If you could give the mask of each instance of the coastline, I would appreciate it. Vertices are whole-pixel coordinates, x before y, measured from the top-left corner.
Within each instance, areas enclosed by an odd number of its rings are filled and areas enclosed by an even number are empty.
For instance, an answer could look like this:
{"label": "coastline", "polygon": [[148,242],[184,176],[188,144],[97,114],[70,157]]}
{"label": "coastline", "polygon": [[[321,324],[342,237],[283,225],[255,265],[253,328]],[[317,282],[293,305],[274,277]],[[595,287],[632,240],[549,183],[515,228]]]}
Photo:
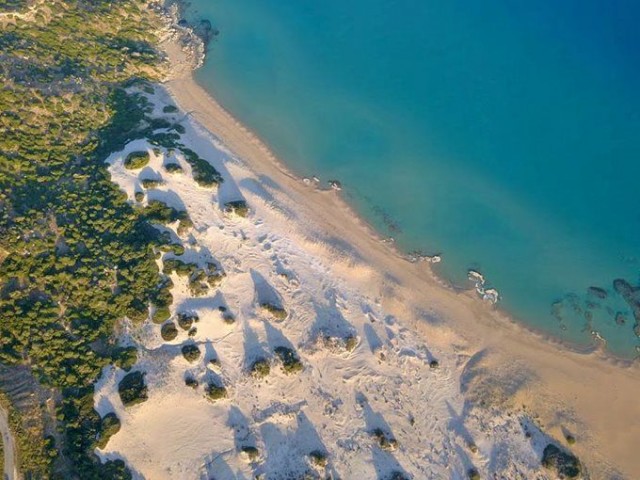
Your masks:
{"label": "coastline", "polygon": [[280,192],[312,226],[307,232],[310,238],[340,239],[341,246],[332,254],[371,270],[371,277],[366,278],[368,289],[373,278],[383,307],[444,349],[454,350],[469,357],[468,363],[485,366],[490,379],[513,376],[509,366],[520,363],[535,380],[524,389],[506,393],[513,407],[526,402],[527,410],[538,416],[546,431],[557,439],[563,438],[561,420],[570,415],[580,428],[581,440],[572,448],[596,475],[600,466],[610,462],[625,475],[632,477],[640,474],[640,460],[635,457],[636,419],[640,411],[640,373],[637,363],[623,361],[597,350],[590,353],[578,352],[525,327],[485,304],[471,292],[455,293],[436,277],[426,263],[410,263],[400,252],[383,243],[368,224],[356,216],[344,200],[330,190],[318,190],[306,185],[286,168],[255,135],[243,126],[196,83],[191,74],[194,62],[175,41],[170,40],[164,43],[174,73],[165,85],[176,103],[195,121],[218,139],[241,159],[260,177],[272,180],[280,188]]}

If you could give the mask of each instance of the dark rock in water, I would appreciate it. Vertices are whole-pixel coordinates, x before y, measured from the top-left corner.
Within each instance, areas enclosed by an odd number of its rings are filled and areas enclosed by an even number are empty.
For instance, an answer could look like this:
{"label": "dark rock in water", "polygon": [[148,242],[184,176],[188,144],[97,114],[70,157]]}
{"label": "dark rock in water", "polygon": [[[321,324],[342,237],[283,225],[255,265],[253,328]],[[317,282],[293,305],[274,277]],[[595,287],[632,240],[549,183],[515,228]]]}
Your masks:
{"label": "dark rock in water", "polygon": [[607,298],[608,295],[606,290],[602,288],[593,286],[592,286],[588,288],[588,293],[598,298],[603,299]]}
{"label": "dark rock in water", "polygon": [[582,472],[582,467],[580,462],[576,456],[568,452],[561,449],[557,446],[553,444],[548,444],[543,451],[542,464],[545,468],[551,470],[561,479],[565,479],[578,478]]}
{"label": "dark rock in water", "polygon": [[185,27],[188,26],[188,21],[185,19],[181,19],[178,21],[178,25],[181,27]]}
{"label": "dark rock in water", "polygon": [[640,323],[635,323],[633,329],[635,334],[639,339],[640,337]]}
{"label": "dark rock in water", "polygon": [[615,320],[616,324],[621,326],[626,324],[626,319],[625,315],[621,312],[617,312],[615,315]]}
{"label": "dark rock in water", "polygon": [[633,286],[630,283],[623,279],[614,279],[613,286],[616,292],[617,292],[625,299],[633,294],[634,290]]}

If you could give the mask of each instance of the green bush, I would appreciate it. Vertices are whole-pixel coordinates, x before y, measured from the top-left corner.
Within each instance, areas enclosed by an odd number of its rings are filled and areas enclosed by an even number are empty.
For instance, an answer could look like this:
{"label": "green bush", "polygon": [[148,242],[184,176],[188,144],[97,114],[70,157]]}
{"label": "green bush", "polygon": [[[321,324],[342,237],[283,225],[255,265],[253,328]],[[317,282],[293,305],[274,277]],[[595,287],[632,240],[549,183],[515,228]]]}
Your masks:
{"label": "green bush", "polygon": [[170,341],[174,340],[177,336],[178,335],[178,331],[175,324],[172,322],[168,322],[161,327],[161,334],[162,338],[166,341]]}
{"label": "green bush", "polygon": [[303,366],[296,354],[292,349],[283,346],[279,346],[274,349],[275,354],[278,356],[282,363],[282,367],[283,371],[287,374],[298,373],[303,369]]}
{"label": "green bush", "polygon": [[223,178],[219,172],[209,163],[200,157],[197,153],[190,149],[185,147],[181,148],[186,160],[191,166],[194,180],[201,186],[206,187],[216,186],[223,182]]}
{"label": "green bush", "polygon": [[149,153],[145,151],[135,151],[128,154],[124,161],[125,168],[133,170],[140,169],[147,165],[149,163],[150,157]]}
{"label": "green bush", "polygon": [[269,375],[270,371],[270,366],[269,361],[263,358],[258,358],[251,366],[250,371],[252,375],[257,378],[263,378]]}
{"label": "green bush", "polygon": [[233,213],[241,217],[248,217],[249,209],[247,203],[243,200],[239,200],[237,201],[232,201],[225,203],[224,207],[224,211],[228,213]]}
{"label": "green bush", "polygon": [[178,111],[178,109],[176,106],[172,105],[167,105],[163,107],[163,112],[166,113],[173,113]]}
{"label": "green bush", "polygon": [[127,374],[120,382],[118,387],[118,391],[123,404],[128,407],[144,402],[148,399],[147,387],[144,380],[144,374],[138,370]]}
{"label": "green bush", "polygon": [[111,412],[102,417],[101,422],[100,433],[96,442],[96,446],[100,449],[104,449],[108,443],[111,437],[119,431],[121,427],[120,421],[115,413]]}
{"label": "green bush", "polygon": [[128,373],[138,360],[137,349],[135,346],[130,346],[128,347],[118,347],[113,351],[112,355],[112,359],[115,365]]}
{"label": "green bush", "polygon": [[275,318],[279,320],[284,320],[287,316],[287,312],[282,306],[276,305],[268,302],[264,302],[261,304],[261,308],[271,314]]}
{"label": "green bush", "polygon": [[188,344],[182,346],[181,351],[183,356],[187,361],[191,363],[195,362],[199,358],[201,354],[200,350],[198,346],[194,344]]}
{"label": "green bush", "polygon": [[188,330],[192,327],[193,323],[199,321],[199,317],[197,313],[189,312],[180,312],[177,316],[178,325],[184,330]]}
{"label": "green bush", "polygon": [[215,401],[216,400],[222,399],[227,397],[227,389],[223,386],[219,386],[212,383],[207,386],[206,392],[208,398]]}
{"label": "green bush", "polygon": [[181,166],[177,163],[166,163],[164,166],[165,170],[170,173],[181,173],[183,170]]}

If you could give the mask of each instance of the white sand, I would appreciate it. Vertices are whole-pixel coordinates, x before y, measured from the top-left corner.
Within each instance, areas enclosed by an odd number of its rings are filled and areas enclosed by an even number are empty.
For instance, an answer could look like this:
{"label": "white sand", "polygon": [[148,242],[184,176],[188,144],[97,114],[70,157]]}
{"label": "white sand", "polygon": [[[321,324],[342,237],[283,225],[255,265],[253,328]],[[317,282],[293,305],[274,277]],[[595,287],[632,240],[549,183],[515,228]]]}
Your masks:
{"label": "white sand", "polygon": [[[166,44],[179,74],[167,85],[175,101],[189,114],[182,141],[221,171],[226,179],[219,190],[199,188],[191,178],[189,164],[177,157],[185,172],[171,175],[162,168],[164,152],[141,171],[127,171],[121,164],[127,153],[147,146],[143,140],[134,142],[108,159],[113,178],[132,199],[141,178],[161,176],[166,183],[147,195],[188,211],[195,226],[183,240],[186,261],[217,261],[228,274],[223,284],[204,297],[191,299],[183,279],[174,275],[174,311],[195,310],[201,316],[194,339],[205,355],[191,365],[180,354],[180,346],[189,339],[183,330],[175,341],[163,343],[158,325],[148,324],[127,334],[125,339],[140,346],[141,360],[134,368],[146,371],[149,401],[124,410],[116,390],[122,371],[107,370],[96,391],[96,405],[101,414],[116,410],[124,425],[100,454],[106,458],[124,458],[140,478],[251,478],[262,473],[266,479],[301,478],[303,474],[350,479],[388,478],[392,471],[402,471],[412,478],[464,478],[473,464],[484,478],[551,478],[540,466],[540,455],[550,435],[563,443],[563,428],[578,438],[572,448],[586,463],[594,478],[612,478],[618,472],[628,478],[640,477],[640,458],[634,453],[640,436],[640,384],[637,366],[613,366],[601,354],[579,355],[552,344],[503,319],[473,295],[450,292],[435,280],[425,265],[408,263],[379,241],[334,192],[318,191],[290,175],[251,134],[242,128],[192,81],[179,48]],[[272,350],[280,345],[295,349],[305,368],[301,373],[284,375]],[[284,321],[276,321],[257,306],[268,297],[278,298],[290,313]],[[355,334],[359,342],[352,352],[317,342],[319,331],[340,339]],[[224,215],[221,204],[244,198],[252,210],[247,219]],[[271,359],[271,374],[261,381],[248,375],[248,366],[260,355]],[[214,402],[205,399],[203,386],[209,380],[225,383],[230,397]],[[370,432],[378,427],[399,442],[396,451],[381,450]],[[328,453],[327,468],[312,467],[307,454],[314,450]],[[242,446],[257,446],[261,458],[250,464],[239,451]],[[217,308],[223,301],[237,318],[232,326],[223,322]],[[157,87],[156,112],[172,99]],[[187,372],[201,381],[197,391],[183,384]],[[207,362],[218,357],[222,366],[216,373]],[[469,442],[478,446],[477,454],[470,451]],[[428,365],[436,357],[439,369]]]}

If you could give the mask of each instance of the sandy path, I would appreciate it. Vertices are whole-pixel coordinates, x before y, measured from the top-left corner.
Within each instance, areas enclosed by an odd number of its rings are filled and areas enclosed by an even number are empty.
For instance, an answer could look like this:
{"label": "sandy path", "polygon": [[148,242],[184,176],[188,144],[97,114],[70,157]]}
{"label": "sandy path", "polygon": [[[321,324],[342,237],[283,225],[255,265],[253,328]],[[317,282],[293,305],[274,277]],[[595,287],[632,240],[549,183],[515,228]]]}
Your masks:
{"label": "sandy path", "polygon": [[[463,346],[470,354],[481,352],[475,359],[475,369],[489,374],[497,389],[500,385],[499,379],[516,376],[528,377],[527,387],[511,391],[505,386],[502,390],[512,403],[522,404],[539,417],[548,432],[562,440],[562,425],[572,423],[580,440],[573,448],[587,463],[592,473],[608,471],[607,463],[630,479],[640,477],[640,457],[636,453],[636,445],[640,439],[640,373],[637,365],[618,365],[600,353],[582,354],[572,352],[545,339],[504,318],[471,294],[459,294],[442,287],[423,264],[413,264],[403,259],[372,235],[370,228],[355,216],[345,203],[334,192],[318,191],[304,184],[288,172],[259,140],[236,121],[191,78],[182,50],[168,42],[166,49],[178,73],[166,84],[178,105],[250,165],[256,174],[273,179],[307,219],[313,219],[314,227],[308,234],[338,239],[348,244],[354,258],[380,272],[378,286],[384,308],[403,318],[429,338],[430,342],[439,342],[444,348],[452,343]],[[420,321],[426,317],[434,321]]]}
{"label": "sandy path", "polygon": [[15,443],[8,424],[8,415],[5,409],[0,406],[0,433],[2,437],[4,453],[4,480],[16,480],[20,478],[18,474],[17,467],[15,462],[16,454]]}

